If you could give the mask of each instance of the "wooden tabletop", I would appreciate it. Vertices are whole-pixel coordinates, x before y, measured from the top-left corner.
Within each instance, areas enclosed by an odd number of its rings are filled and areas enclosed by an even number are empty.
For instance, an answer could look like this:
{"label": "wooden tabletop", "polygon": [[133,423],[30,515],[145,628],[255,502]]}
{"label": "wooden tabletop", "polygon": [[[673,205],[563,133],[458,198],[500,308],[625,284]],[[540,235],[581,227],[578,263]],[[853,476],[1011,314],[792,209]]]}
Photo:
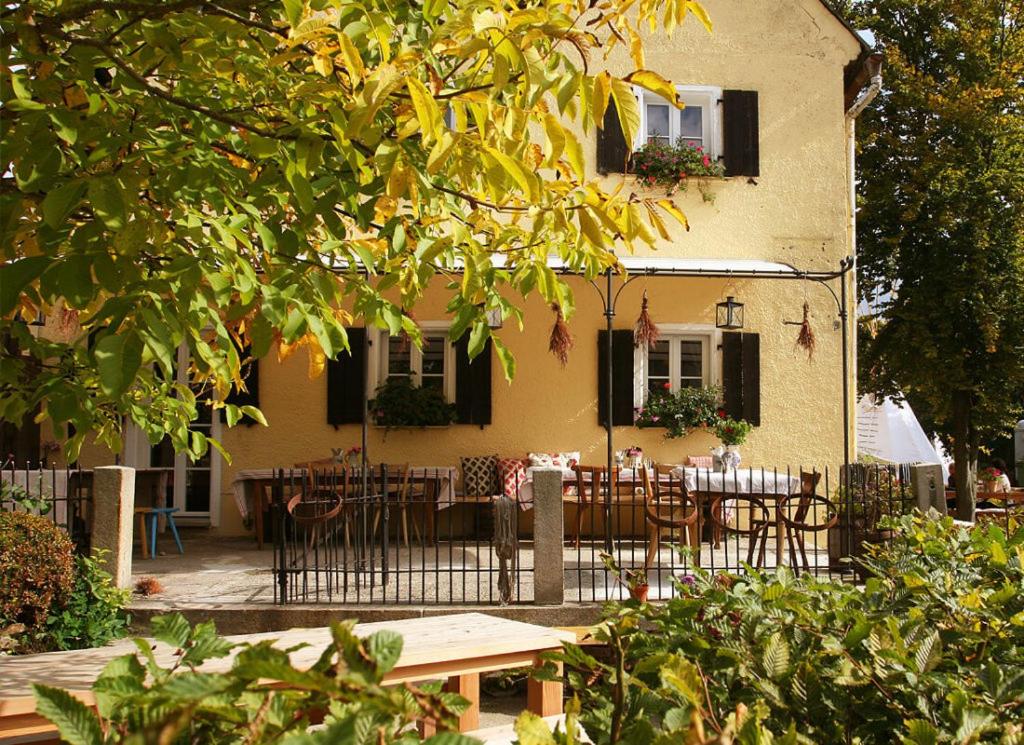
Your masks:
{"label": "wooden tabletop", "polygon": [[[478,671],[503,669],[511,658],[534,656],[542,651],[560,648],[564,641],[575,642],[575,636],[569,632],[476,613],[461,614],[362,624],[356,626],[357,635],[364,637],[384,628],[400,633],[406,642],[395,669],[385,678],[385,682],[396,683],[440,677],[454,670]],[[36,710],[31,684],[38,683],[69,690],[86,703],[94,703],[90,688],[106,664],[113,658],[138,651],[131,640],[122,640],[103,648],[0,658],[0,718],[31,713]],[[292,663],[301,670],[311,667],[331,641],[330,628],[323,627],[225,637],[235,643],[276,640],[275,647],[286,648],[302,643],[310,645],[291,654]],[[163,643],[153,641],[155,658],[164,667],[174,662],[174,649]],[[199,668],[204,672],[225,672],[234,664],[233,656],[209,661]]]}

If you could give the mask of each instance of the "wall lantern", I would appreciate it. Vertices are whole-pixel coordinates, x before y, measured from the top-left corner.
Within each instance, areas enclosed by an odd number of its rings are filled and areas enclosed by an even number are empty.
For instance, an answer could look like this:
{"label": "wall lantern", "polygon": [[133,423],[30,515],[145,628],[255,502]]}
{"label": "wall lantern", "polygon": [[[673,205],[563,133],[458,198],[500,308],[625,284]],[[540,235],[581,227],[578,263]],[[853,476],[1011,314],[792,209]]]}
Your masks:
{"label": "wall lantern", "polygon": [[503,325],[502,311],[501,308],[494,308],[486,311],[486,317],[489,328],[494,329],[501,329]]}
{"label": "wall lantern", "polygon": [[744,308],[743,304],[735,301],[733,296],[728,296],[726,301],[717,303],[716,308],[716,328],[732,330],[742,329],[744,325]]}

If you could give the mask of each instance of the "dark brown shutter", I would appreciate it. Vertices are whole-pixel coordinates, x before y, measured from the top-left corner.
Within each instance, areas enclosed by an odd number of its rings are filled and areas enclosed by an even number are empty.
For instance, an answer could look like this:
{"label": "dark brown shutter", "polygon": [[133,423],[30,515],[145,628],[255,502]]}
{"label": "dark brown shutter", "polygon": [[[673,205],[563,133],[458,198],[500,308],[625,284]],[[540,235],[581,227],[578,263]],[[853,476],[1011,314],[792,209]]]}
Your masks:
{"label": "dark brown shutter", "polygon": [[759,144],[758,95],[756,91],[725,90],[723,94],[724,144],[724,164],[726,176],[743,176],[754,177],[759,176]]}
{"label": "dark brown shutter", "polygon": [[758,334],[727,332],[722,335],[722,365],[723,407],[730,418],[743,419],[756,426],[760,425],[760,347]]}
{"label": "dark brown shutter", "polygon": [[[260,407],[259,368],[259,359],[253,359],[243,367],[242,376],[246,390],[241,390],[233,387],[225,399],[225,403],[241,406],[252,406],[256,408]],[[257,423],[255,419],[248,416],[243,416],[239,423],[251,426]],[[247,347],[239,353],[243,360],[251,353],[251,349]]]}
{"label": "dark brown shutter", "polygon": [[458,422],[462,424],[473,424],[482,426],[491,424],[492,414],[491,380],[492,376],[492,346],[491,339],[487,339],[484,348],[476,358],[470,361],[468,353],[469,334],[465,333],[455,344],[455,370],[456,406]]}
{"label": "dark brown shutter", "polygon": [[597,169],[599,173],[625,173],[627,161],[630,155],[631,148],[627,145],[619,120],[616,107],[613,99],[609,99],[608,107],[605,112],[602,128],[598,129],[597,136]]}
{"label": "dark brown shutter", "polygon": [[742,338],[743,399],[742,417],[756,427],[760,425],[760,350],[759,335],[754,333],[743,333]]}
{"label": "dark brown shutter", "polygon": [[[634,424],[634,340],[632,330],[614,330],[612,340],[612,381],[613,399],[612,426],[630,426]],[[603,427],[606,423],[607,397],[607,380],[608,334],[607,330],[600,330],[598,336],[598,421]]]}
{"label": "dark brown shutter", "polygon": [[366,328],[353,327],[347,329],[349,351],[340,353],[336,358],[327,362],[327,423],[336,426],[346,424],[362,423],[364,415],[364,402],[366,386]]}

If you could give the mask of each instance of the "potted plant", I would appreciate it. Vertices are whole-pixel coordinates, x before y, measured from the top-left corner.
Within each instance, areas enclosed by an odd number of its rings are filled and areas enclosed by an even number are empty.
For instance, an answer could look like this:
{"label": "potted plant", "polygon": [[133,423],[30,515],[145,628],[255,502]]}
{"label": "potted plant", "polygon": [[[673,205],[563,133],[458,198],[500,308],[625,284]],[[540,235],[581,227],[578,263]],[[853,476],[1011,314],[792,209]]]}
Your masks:
{"label": "potted plant", "polygon": [[650,392],[644,406],[636,409],[634,413],[635,426],[643,428],[652,427],[666,428],[665,439],[672,439],[686,436],[691,429],[712,427],[719,420],[719,411],[720,391],[717,387],[685,388],[673,393],[668,382],[661,388]]}
{"label": "potted plant", "polygon": [[747,437],[752,429],[752,425],[744,419],[736,420],[727,417],[719,419],[715,425],[715,435],[722,443],[725,449],[722,458],[723,467],[734,470],[740,466],[741,458],[738,447],[745,443]]}
{"label": "potted plant", "polygon": [[993,466],[989,466],[979,471],[978,477],[983,486],[983,491],[987,493],[995,492],[1003,474],[1001,470]]}
{"label": "potted plant", "polygon": [[369,406],[375,424],[388,428],[409,427],[447,426],[456,421],[456,407],[448,402],[440,388],[416,386],[410,378],[401,377],[389,379],[377,388]]}
{"label": "potted plant", "polygon": [[706,154],[702,146],[679,139],[675,144],[649,142],[642,146],[633,156],[633,166],[639,182],[648,186],[661,185],[668,187],[670,193],[679,190],[685,190],[690,182],[696,182],[704,202],[714,202],[714,195],[709,188],[710,179],[724,177],[724,165]]}
{"label": "potted plant", "polygon": [[856,560],[866,554],[865,544],[876,544],[888,541],[892,536],[892,531],[884,525],[886,518],[897,518],[912,511],[914,506],[908,484],[901,481],[896,467],[888,464],[870,463],[851,464],[850,469],[842,479],[836,494],[836,506],[839,518],[837,523],[829,532],[829,558],[833,569],[848,568],[848,562],[852,559],[858,572],[863,572]]}

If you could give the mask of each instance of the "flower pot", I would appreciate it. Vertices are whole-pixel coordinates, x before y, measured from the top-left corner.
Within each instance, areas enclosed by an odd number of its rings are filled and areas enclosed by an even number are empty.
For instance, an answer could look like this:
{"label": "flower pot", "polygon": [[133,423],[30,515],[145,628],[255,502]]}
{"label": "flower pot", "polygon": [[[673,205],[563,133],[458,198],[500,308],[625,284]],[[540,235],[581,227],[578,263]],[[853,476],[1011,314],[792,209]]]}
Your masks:
{"label": "flower pot", "polygon": [[649,584],[640,584],[629,588],[630,597],[641,602],[647,602],[649,591]]}
{"label": "flower pot", "polygon": [[722,456],[723,467],[730,470],[738,469],[742,460],[738,445],[727,445]]}

